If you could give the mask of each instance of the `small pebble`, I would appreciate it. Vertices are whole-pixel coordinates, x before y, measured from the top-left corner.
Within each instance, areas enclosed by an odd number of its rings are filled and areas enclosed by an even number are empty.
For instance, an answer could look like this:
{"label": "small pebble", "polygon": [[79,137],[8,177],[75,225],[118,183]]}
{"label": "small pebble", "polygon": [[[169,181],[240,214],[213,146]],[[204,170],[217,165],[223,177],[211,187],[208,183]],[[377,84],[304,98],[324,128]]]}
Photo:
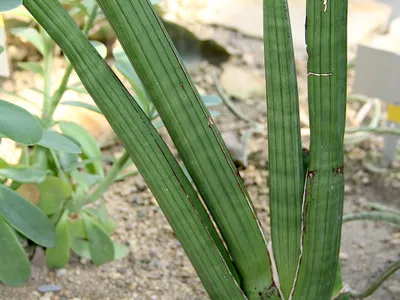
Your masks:
{"label": "small pebble", "polygon": [[53,292],[58,292],[62,290],[62,286],[60,285],[42,285],[37,288],[37,292],[38,291],[42,293]]}
{"label": "small pebble", "polygon": [[123,276],[119,273],[117,272],[113,272],[109,274],[108,277],[113,280],[116,280],[121,278]]}
{"label": "small pebble", "polygon": [[63,269],[59,269],[56,271],[56,275],[57,277],[61,277],[65,275],[66,275],[67,271],[66,269],[62,268]]}
{"label": "small pebble", "polygon": [[340,252],[339,256],[341,260],[348,260],[348,254],[345,252]]}
{"label": "small pebble", "polygon": [[141,192],[146,190],[147,189],[147,185],[145,184],[143,180],[139,180],[136,182],[136,186],[139,192],[140,190]]}

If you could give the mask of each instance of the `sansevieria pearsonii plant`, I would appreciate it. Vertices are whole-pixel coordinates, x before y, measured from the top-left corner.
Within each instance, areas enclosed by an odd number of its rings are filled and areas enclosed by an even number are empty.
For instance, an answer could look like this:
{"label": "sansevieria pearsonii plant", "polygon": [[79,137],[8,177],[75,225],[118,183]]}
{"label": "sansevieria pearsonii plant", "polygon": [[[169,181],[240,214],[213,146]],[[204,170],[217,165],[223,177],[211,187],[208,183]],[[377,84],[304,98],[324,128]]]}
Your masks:
{"label": "sansevieria pearsonii plant", "polygon": [[283,0],[264,0],[266,81],[267,86],[269,167],[270,171],[272,252],[268,251],[267,242],[262,232],[249,196],[215,124],[182,62],[161,21],[148,0],[96,0],[108,19],[167,129],[192,179],[198,194],[144,112],[78,28],[58,0],[23,0],[24,5],[60,47],[69,59],[84,85],[119,137],[156,198],[212,299],[294,299],[317,300],[331,299],[342,286],[338,267],[343,201],[343,139],[345,124],[345,114],[347,59],[346,54],[347,0],[308,0],[306,21],[311,139],[309,164],[305,170],[302,155],[295,67],[287,3]]}

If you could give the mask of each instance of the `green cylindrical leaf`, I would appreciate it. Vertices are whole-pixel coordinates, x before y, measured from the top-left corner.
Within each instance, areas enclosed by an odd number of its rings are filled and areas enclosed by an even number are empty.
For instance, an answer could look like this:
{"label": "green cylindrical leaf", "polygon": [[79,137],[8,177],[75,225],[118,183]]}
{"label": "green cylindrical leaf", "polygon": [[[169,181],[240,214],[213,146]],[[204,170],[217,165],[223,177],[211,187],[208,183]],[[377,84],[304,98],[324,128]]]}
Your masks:
{"label": "green cylindrical leaf", "polygon": [[57,0],[49,0],[45,2],[32,0],[25,0],[24,5],[38,21],[50,34],[70,60],[85,86],[120,138],[135,164],[148,184],[199,275],[207,291],[212,299],[244,299],[243,295],[231,272],[235,271],[213,225],[196,194],[179,165],[148,119],[128,92],[75,25],[73,21]]}
{"label": "green cylindrical leaf", "polygon": [[339,256],[343,207],[344,187],[343,162],[343,144],[345,125],[347,75],[347,0],[332,0],[328,1],[308,0],[307,5],[306,36],[308,59],[308,77],[310,128],[311,132],[310,141],[310,162],[307,174],[307,182],[303,207],[303,230],[302,245],[303,251],[299,266],[298,277],[294,291],[293,299],[312,299],[327,300],[331,298]]}
{"label": "green cylindrical leaf", "polygon": [[10,227],[2,216],[0,214],[0,281],[6,285],[13,286],[18,286],[22,285],[29,280],[30,276],[30,263],[26,254],[13,230]]}
{"label": "green cylindrical leaf", "polygon": [[7,221],[11,226],[28,238],[37,243],[45,247],[54,247],[56,240],[54,227],[46,216],[35,206],[12,190],[0,184],[0,213]]}
{"label": "green cylindrical leaf", "polygon": [[217,128],[179,56],[161,21],[158,17],[149,1],[127,0],[114,1],[96,0],[110,22],[127,55],[150,96],[193,180],[216,223],[232,257],[242,281],[242,287],[248,297],[257,299],[270,293],[270,289],[275,291],[266,244],[248,194]]}
{"label": "green cylindrical leaf", "polygon": [[269,188],[271,220],[271,233],[273,249],[280,281],[280,285],[283,295],[287,298],[291,291],[295,277],[300,253],[301,221],[301,210],[305,177],[303,169],[303,157],[300,130],[299,105],[295,63],[287,0],[264,0],[264,28],[265,62],[267,95],[268,148]]}

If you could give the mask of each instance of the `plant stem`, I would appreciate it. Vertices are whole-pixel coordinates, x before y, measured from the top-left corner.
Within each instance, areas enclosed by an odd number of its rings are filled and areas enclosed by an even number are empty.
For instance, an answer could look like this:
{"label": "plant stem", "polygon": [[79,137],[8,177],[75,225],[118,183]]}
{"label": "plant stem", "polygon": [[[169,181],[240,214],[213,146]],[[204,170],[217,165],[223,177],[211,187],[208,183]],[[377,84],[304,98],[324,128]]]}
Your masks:
{"label": "plant stem", "polygon": [[123,174],[119,175],[115,180],[116,181],[122,181],[129,177],[137,175],[140,173],[138,170],[133,170],[133,171]]}
{"label": "plant stem", "polygon": [[107,174],[107,175],[103,180],[98,187],[93,193],[89,195],[85,202],[86,205],[95,201],[103,195],[103,194],[114,182],[117,177],[128,160],[130,155],[128,153],[125,149],[121,157],[114,163],[112,167]]}
{"label": "plant stem", "polygon": [[22,152],[21,163],[28,165],[30,165],[29,158],[29,149],[27,145],[22,145]]}
{"label": "plant stem", "polygon": [[41,34],[43,40],[44,46],[44,94],[42,116],[43,121],[45,127],[48,127],[51,119],[50,111],[51,109],[51,76],[53,60],[53,52],[52,54],[53,45],[52,41],[48,35],[43,28],[40,28]]}
{"label": "plant stem", "polygon": [[371,286],[366,289],[366,290],[361,292],[353,291],[350,292],[350,296],[354,298],[364,299],[374,293],[381,285],[384,281],[398,270],[400,269],[400,260],[398,260],[398,261],[389,266],[371,285]]}
{"label": "plant stem", "polygon": [[57,156],[54,150],[50,149],[49,150],[50,152],[54,162],[56,166],[57,172],[59,174],[57,174],[63,181],[68,182],[68,181],[67,177],[62,169],[61,165]]}
{"label": "plant stem", "polygon": [[256,122],[239,110],[231,100],[230,98],[223,89],[215,75],[214,76],[214,82],[217,89],[218,93],[223,101],[224,103],[232,113],[240,119],[245,121],[253,125],[256,124],[261,124],[257,122]]}
{"label": "plant stem", "polygon": [[377,203],[371,203],[367,205],[372,209],[377,210],[375,211],[387,212],[391,213],[398,214],[400,215],[400,211]]}
{"label": "plant stem", "polygon": [[363,212],[361,213],[349,214],[344,216],[343,218],[343,222],[347,222],[359,220],[365,220],[384,221],[389,222],[395,224],[400,225],[400,215],[392,213],[386,212]]}
{"label": "plant stem", "polygon": [[[68,63],[68,65],[66,69],[61,82],[58,88],[55,92],[52,97],[51,104],[50,113],[49,111],[50,117],[51,119],[62,97],[67,89],[69,80],[73,70],[71,63]],[[92,27],[93,27],[95,19],[96,19],[98,10],[98,5],[96,4],[93,8],[88,20],[85,24],[83,31],[84,35],[87,36]]]}
{"label": "plant stem", "polygon": [[384,127],[361,127],[359,128],[348,128],[346,129],[346,133],[361,132],[367,132],[379,134],[391,134],[400,135],[400,129]]}

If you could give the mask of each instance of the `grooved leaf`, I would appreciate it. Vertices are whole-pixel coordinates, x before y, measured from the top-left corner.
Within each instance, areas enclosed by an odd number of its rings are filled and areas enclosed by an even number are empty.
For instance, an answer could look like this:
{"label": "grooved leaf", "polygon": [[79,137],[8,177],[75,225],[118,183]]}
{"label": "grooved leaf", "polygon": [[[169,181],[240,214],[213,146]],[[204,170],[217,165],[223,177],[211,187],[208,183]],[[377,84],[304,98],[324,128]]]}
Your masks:
{"label": "grooved leaf", "polygon": [[303,169],[303,159],[300,129],[299,106],[296,72],[287,0],[264,0],[264,27],[265,63],[267,94],[268,146],[268,158],[272,244],[278,272],[280,279],[280,285],[283,295],[288,298],[295,278],[300,252],[301,220],[301,209],[305,176]]}
{"label": "grooved leaf", "polygon": [[331,298],[339,259],[339,254],[343,208],[344,188],[343,161],[343,144],[345,125],[345,121],[347,78],[347,0],[324,1],[314,0],[307,0],[307,11],[306,39],[308,56],[308,90],[310,125],[310,158],[303,209],[303,254],[300,262],[298,276],[293,295],[293,299],[316,299],[327,300]]}
{"label": "grooved leaf", "polygon": [[163,25],[149,1],[138,1],[122,0],[118,1],[96,0],[109,21],[143,85],[152,100],[197,188],[215,221],[231,255],[242,282],[241,286],[248,298],[263,296],[273,283],[266,244],[248,194],[217,128],[184,66]]}
{"label": "grooved leaf", "polygon": [[52,37],[68,57],[88,91],[106,117],[121,140],[138,169],[148,184],[199,275],[210,297],[220,299],[227,297],[231,299],[241,299],[245,298],[234,277],[235,271],[227,253],[213,225],[196,193],[186,178],[179,165],[148,119],[135,101],[76,26],[71,18],[57,0],[49,0],[45,3],[41,1],[25,0],[24,5]]}
{"label": "grooved leaf", "polygon": [[107,47],[102,43],[98,41],[90,41],[91,43],[95,48],[103,59],[107,57]]}

